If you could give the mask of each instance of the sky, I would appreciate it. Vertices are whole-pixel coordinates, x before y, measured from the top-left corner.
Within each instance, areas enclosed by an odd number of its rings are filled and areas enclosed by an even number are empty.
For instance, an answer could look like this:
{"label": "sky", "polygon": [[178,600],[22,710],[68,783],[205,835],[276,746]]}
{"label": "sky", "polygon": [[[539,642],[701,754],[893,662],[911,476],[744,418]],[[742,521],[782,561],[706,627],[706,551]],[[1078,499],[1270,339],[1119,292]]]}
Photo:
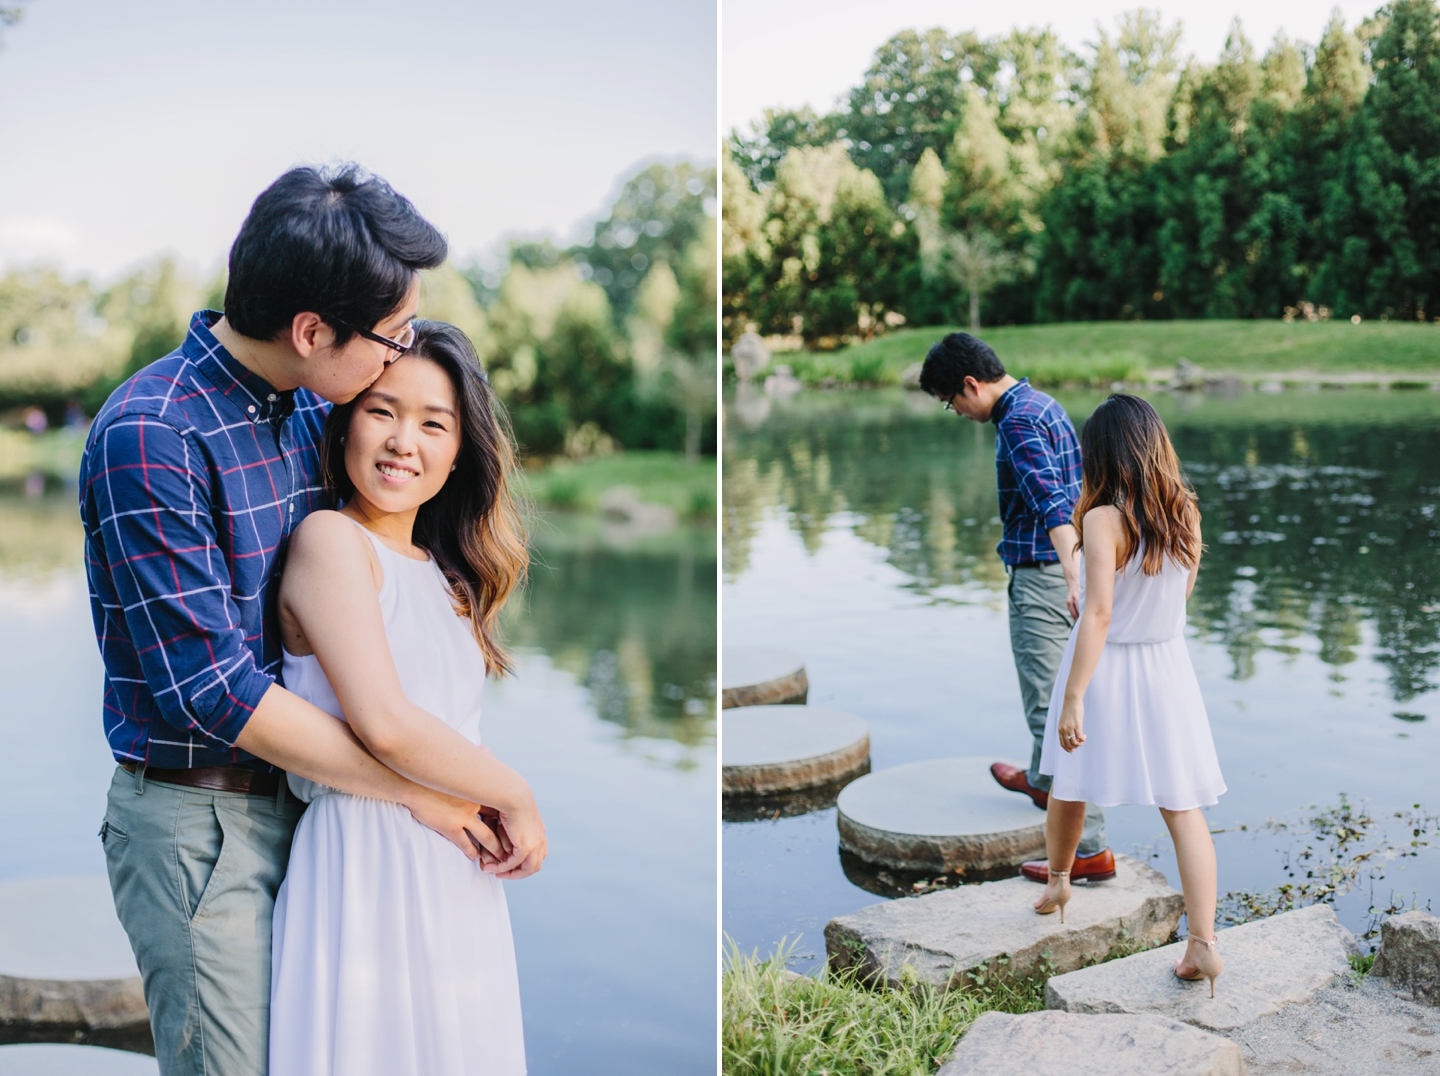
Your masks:
{"label": "sky", "polygon": [[1243,8],[1239,0],[1145,0],[1090,0],[1080,5],[1071,0],[1019,0],[1009,3],[976,3],[971,0],[824,0],[723,0],[721,129],[727,134],[737,127],[743,130],[768,107],[796,108],[808,104],[821,113],[831,110],[837,98],[861,80],[875,49],[899,30],[941,27],[952,33],[973,30],[986,37],[1003,34],[1016,27],[1051,26],[1066,45],[1079,51],[1085,42],[1094,40],[1097,21],[1113,31],[1118,15],[1141,6],[1160,12],[1167,23],[1182,22],[1182,51],[1212,63],[1221,53],[1231,20],[1239,13],[1247,36],[1261,48],[1273,40],[1278,30],[1313,45],[1320,37],[1333,7],[1337,7],[1351,27],[1380,7],[1380,0],[1245,0]]}
{"label": "sky", "polygon": [[512,235],[551,234],[562,240],[579,239],[584,222],[600,217],[623,179],[643,162],[684,157],[713,163],[718,140],[715,0],[532,0],[498,3],[493,0],[254,0],[225,4],[196,0],[22,0],[23,20],[4,34],[0,76],[0,267],[49,262],[103,282],[163,252],[200,272],[218,270],[253,198],[288,167],[352,158],[384,177],[450,238],[452,257],[461,263]]}

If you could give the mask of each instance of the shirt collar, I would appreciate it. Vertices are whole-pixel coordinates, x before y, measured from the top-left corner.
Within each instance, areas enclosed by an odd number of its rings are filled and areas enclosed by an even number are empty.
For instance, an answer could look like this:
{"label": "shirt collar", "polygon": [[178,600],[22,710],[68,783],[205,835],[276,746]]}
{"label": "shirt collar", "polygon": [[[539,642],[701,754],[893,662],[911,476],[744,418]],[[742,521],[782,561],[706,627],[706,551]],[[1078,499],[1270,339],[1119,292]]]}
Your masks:
{"label": "shirt collar", "polygon": [[250,422],[268,422],[287,417],[294,409],[294,390],[280,391],[235,359],[213,334],[210,328],[224,315],[220,312],[206,309],[192,315],[187,336],[182,345],[182,353]]}
{"label": "shirt collar", "polygon": [[1018,396],[1022,388],[1029,391],[1028,377],[1019,379],[1016,384],[1007,389],[996,401],[992,408],[990,419],[997,424],[1003,419]]}

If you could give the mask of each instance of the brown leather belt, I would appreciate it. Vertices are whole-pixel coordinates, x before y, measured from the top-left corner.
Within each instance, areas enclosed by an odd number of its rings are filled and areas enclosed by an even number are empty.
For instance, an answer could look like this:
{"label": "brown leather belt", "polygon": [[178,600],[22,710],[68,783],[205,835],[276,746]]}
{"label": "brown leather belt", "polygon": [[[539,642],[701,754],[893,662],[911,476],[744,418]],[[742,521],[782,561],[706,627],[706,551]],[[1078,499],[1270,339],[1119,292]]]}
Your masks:
{"label": "brown leather belt", "polygon": [[[232,766],[168,769],[146,766],[144,773],[145,779],[171,784],[217,791],[244,793],[269,797],[277,796],[281,774],[274,772],[266,773]],[[137,763],[121,762],[122,768],[133,774],[137,769]]]}

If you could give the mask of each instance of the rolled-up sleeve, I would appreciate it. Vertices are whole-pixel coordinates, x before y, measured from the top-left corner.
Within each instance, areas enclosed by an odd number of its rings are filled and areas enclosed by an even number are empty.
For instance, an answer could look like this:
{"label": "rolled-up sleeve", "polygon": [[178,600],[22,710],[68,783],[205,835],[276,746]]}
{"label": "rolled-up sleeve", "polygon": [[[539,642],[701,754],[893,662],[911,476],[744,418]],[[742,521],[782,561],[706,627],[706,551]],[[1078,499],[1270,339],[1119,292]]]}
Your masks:
{"label": "rolled-up sleeve", "polygon": [[162,419],[132,414],[117,419],[96,437],[88,480],[98,519],[98,535],[120,604],[120,614],[161,717],[176,729],[189,730],[230,748],[274,679],[259,669],[246,641],[226,559],[217,541],[208,475],[198,444]]}
{"label": "rolled-up sleeve", "polygon": [[1067,488],[1064,470],[1045,429],[1040,425],[1024,417],[1000,426],[997,435],[1005,441],[1004,447],[1014,471],[1016,485],[1029,511],[1041,519],[1046,530],[1072,522],[1072,502]]}

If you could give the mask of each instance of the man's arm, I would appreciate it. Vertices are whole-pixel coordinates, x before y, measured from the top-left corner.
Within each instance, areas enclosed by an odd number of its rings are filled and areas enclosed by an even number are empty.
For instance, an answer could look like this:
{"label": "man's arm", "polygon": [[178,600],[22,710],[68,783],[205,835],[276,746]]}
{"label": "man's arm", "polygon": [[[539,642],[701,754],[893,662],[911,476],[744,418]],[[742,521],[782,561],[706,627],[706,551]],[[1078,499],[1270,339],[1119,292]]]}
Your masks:
{"label": "man's arm", "polygon": [[433,790],[406,779],[380,763],[361,744],[347,724],[276,684],[272,684],[241,730],[235,746],[284,770],[348,793],[398,803],[408,808],[418,821],[446,837],[471,859],[480,858],[472,836],[501,860],[507,859],[490,828],[478,820],[478,805]]}
{"label": "man's arm", "polygon": [[1079,619],[1079,604],[1080,562],[1075,548],[1078,541],[1078,537],[1075,527],[1068,522],[1048,529],[1048,534],[1057,553],[1064,575],[1067,591],[1066,604],[1072,620]]}
{"label": "man's arm", "polygon": [[467,836],[455,831],[461,802],[424,789],[387,770],[367,754],[340,721],[281,688],[259,668],[246,644],[226,562],[216,539],[206,468],[196,446],[170,424],[153,416],[135,415],[119,418],[97,436],[87,479],[98,517],[98,536],[121,606],[120,610],[146,682],[164,722],[226,749],[237,748],[331,787],[401,803],[473,858],[477,855]]}
{"label": "man's arm", "polygon": [[1035,423],[1022,419],[1003,424],[997,434],[1004,440],[1020,494],[1030,512],[1042,520],[1061,564],[1067,588],[1067,607],[1073,620],[1078,617],[1079,579],[1079,562],[1075,548],[1078,537],[1071,521],[1072,509],[1061,468],[1045,431]]}

